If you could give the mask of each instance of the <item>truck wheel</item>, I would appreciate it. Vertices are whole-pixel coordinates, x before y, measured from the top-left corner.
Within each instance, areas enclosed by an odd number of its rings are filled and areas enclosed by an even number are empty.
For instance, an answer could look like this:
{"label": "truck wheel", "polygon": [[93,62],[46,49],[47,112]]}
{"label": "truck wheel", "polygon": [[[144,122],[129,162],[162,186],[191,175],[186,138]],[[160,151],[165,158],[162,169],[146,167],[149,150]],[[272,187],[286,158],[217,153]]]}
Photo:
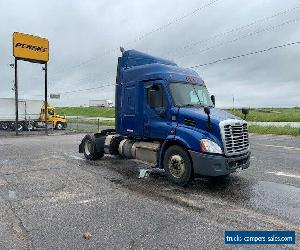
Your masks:
{"label": "truck wheel", "polygon": [[94,136],[90,135],[86,135],[83,140],[83,148],[84,156],[89,160],[95,160],[103,158],[104,152],[96,152],[95,147],[95,141]]}
{"label": "truck wheel", "polygon": [[166,150],[164,157],[163,164],[166,175],[169,180],[174,183],[181,186],[185,186],[191,181],[193,173],[192,166],[189,156],[186,150],[179,146],[175,145],[170,147]]}
{"label": "truck wheel", "polygon": [[18,131],[22,131],[24,126],[23,125],[22,123],[18,123]]}
{"label": "truck wheel", "polygon": [[57,122],[56,125],[55,129],[56,128],[58,130],[62,130],[64,126],[63,125],[61,122]]}
{"label": "truck wheel", "polygon": [[29,131],[28,126],[28,124],[24,123],[23,124],[23,129],[22,127],[23,131]]}
{"label": "truck wheel", "polygon": [[8,130],[9,127],[7,123],[1,123],[0,129],[1,128],[3,130]]}

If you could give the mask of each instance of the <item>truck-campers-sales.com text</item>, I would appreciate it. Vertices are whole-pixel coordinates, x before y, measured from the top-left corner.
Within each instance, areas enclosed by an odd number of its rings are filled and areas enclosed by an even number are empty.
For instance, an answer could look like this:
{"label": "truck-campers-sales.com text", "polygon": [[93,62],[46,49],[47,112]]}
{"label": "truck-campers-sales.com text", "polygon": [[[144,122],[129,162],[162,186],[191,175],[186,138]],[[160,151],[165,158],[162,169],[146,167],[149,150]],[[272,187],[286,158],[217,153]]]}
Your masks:
{"label": "truck-campers-sales.com text", "polygon": [[248,243],[256,242],[254,243],[261,242],[278,242],[286,243],[291,242],[293,241],[293,237],[285,237],[271,236],[267,237],[263,236],[259,237],[253,237],[249,236],[243,237],[236,235],[238,236],[233,237],[229,236],[226,236],[226,242],[229,243],[229,242],[233,243],[237,243],[244,242],[242,243],[250,242]]}

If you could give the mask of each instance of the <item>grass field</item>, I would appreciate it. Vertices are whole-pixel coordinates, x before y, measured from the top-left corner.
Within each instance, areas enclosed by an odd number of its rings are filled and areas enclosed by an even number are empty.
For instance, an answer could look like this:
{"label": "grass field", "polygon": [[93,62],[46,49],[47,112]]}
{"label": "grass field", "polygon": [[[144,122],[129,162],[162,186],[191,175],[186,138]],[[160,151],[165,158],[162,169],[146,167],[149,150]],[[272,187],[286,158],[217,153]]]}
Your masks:
{"label": "grass field", "polygon": [[[72,118],[73,119],[68,119],[68,123],[70,123],[77,124],[75,123],[83,124],[98,125],[98,121],[96,120],[87,120]],[[99,125],[102,126],[113,126],[115,125],[115,121],[99,121]]]}
{"label": "grass field", "polygon": [[[247,117],[247,121],[266,122],[300,122],[300,108],[278,108],[274,109],[268,108],[262,108],[260,109],[250,109],[250,113]],[[85,107],[56,107],[56,113],[68,116],[76,116],[97,117],[101,117],[114,118],[115,112],[114,108]],[[270,127],[254,125],[249,125],[249,132],[251,133],[266,134],[285,135],[300,136],[300,128],[292,128],[287,126],[283,127]],[[97,125],[97,121],[95,120],[92,121],[72,119],[67,119],[71,122],[74,123],[78,122],[81,123]],[[99,126],[114,126],[114,121],[101,121]],[[241,112],[241,110],[226,110],[233,114],[243,118],[244,116]]]}
{"label": "grass field", "polygon": [[300,136],[300,128],[292,128],[287,126],[283,127],[269,127],[253,125],[250,125],[249,127],[249,131],[250,133],[265,134],[283,135]]}
{"label": "grass field", "polygon": [[[247,118],[248,121],[266,122],[300,122],[300,108],[278,108],[274,109],[266,108],[262,108],[260,109],[250,109],[250,112]],[[103,117],[114,118],[115,114],[114,108],[85,107],[56,107],[56,113],[68,116],[77,116],[98,117]],[[234,110],[236,111],[230,110],[226,110],[233,114],[243,118],[245,116],[241,113],[241,109]]]}
{"label": "grass field", "polygon": [[97,117],[103,117],[114,118],[115,114],[115,112],[114,108],[86,107],[56,107],[55,112],[58,114],[69,116],[78,116]]}
{"label": "grass field", "polygon": [[[274,109],[266,108],[263,108],[259,109],[250,109],[250,111],[248,115],[247,116],[247,121],[266,122],[300,122],[300,108],[280,108]],[[242,118],[244,118],[244,116],[241,112],[241,110],[236,110],[234,111],[230,110],[226,110],[229,112],[233,114]]]}

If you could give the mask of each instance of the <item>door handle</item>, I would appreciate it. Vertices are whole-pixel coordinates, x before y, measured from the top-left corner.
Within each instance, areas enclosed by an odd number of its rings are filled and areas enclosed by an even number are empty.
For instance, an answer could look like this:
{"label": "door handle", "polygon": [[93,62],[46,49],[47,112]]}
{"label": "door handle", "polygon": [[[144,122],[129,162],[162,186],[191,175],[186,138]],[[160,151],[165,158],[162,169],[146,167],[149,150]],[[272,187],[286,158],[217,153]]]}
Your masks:
{"label": "door handle", "polygon": [[162,110],[159,112],[159,116],[162,118],[165,118],[166,113],[164,112],[166,111]]}

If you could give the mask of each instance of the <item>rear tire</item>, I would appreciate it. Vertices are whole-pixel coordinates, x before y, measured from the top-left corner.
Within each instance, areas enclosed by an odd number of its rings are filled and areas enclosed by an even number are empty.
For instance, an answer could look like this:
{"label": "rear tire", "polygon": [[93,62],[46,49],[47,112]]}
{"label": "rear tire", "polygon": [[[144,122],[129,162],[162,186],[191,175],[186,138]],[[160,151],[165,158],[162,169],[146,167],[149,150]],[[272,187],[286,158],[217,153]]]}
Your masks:
{"label": "rear tire", "polygon": [[6,130],[5,131],[9,129],[9,125],[6,123],[1,123],[0,125],[0,129],[2,130]]}
{"label": "rear tire", "polygon": [[18,123],[18,127],[17,125],[18,131],[23,131],[24,127],[25,126],[21,123]]}
{"label": "rear tire", "polygon": [[185,186],[189,184],[192,179],[193,173],[192,164],[188,153],[185,149],[180,146],[175,145],[168,148],[165,153],[164,156],[163,164],[166,175],[169,180],[174,183],[181,186]]}
{"label": "rear tire", "polygon": [[83,140],[82,142],[83,144],[83,152],[86,159],[91,160],[95,160],[100,159],[104,156],[104,152],[97,152],[96,150],[96,146],[95,139],[93,135],[86,135]]}

